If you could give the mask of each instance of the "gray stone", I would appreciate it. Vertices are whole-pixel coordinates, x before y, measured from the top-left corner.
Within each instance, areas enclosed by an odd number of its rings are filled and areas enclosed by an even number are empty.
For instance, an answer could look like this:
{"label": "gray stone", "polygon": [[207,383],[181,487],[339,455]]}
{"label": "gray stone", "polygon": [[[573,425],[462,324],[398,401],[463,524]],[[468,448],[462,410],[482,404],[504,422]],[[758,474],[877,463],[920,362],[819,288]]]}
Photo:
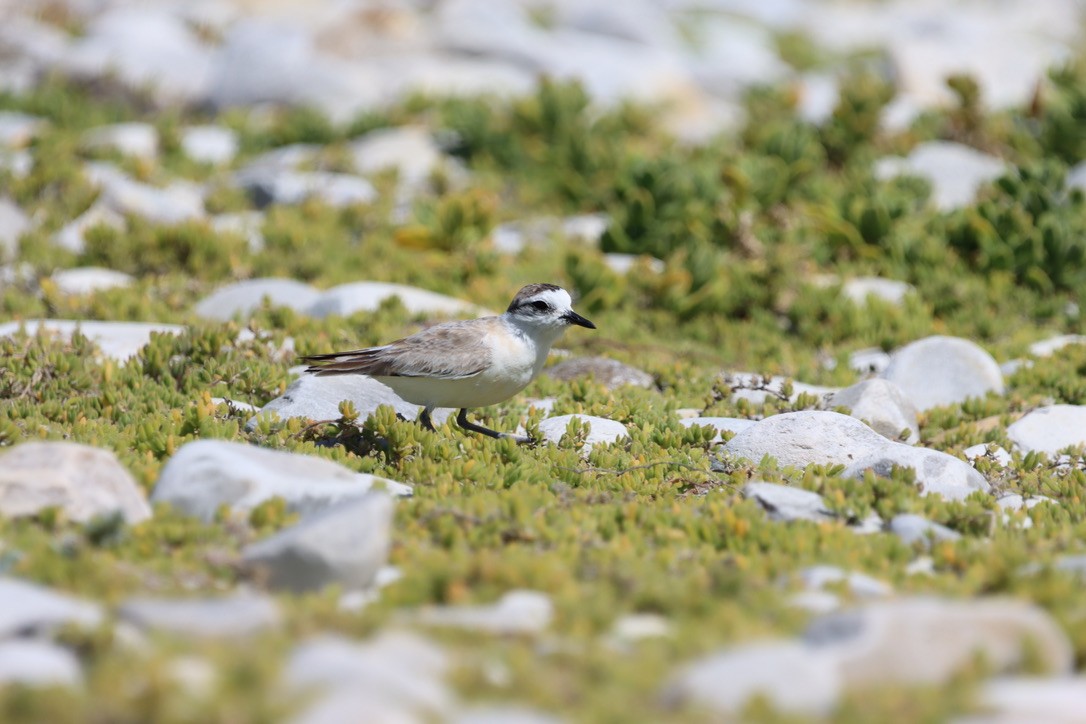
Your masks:
{"label": "gray stone", "polygon": [[494,605],[462,606],[435,606],[422,608],[414,612],[414,620],[425,625],[456,628],[498,635],[540,634],[548,628],[553,617],[553,604],[546,594],[534,591],[517,590],[506,593]]}
{"label": "gray stone", "polygon": [[50,635],[56,629],[66,626],[76,626],[84,628],[95,628],[103,621],[103,613],[97,604],[68,596],[27,581],[0,576],[0,639],[19,637]]}
{"label": "gray stone", "polygon": [[955,541],[961,539],[961,535],[955,531],[944,526],[930,521],[918,515],[912,514],[900,514],[893,517],[888,525],[888,530],[908,545],[920,542],[927,546],[934,542]]}
{"label": "gray stone", "polygon": [[272,598],[251,593],[237,593],[225,597],[211,598],[176,599],[138,597],[128,599],[119,606],[118,613],[119,617],[146,630],[185,638],[214,639],[246,638],[279,626],[281,616],[278,605]]}
{"label": "gray stone", "polygon": [[204,217],[203,192],[198,185],[183,181],[176,181],[165,187],[158,187],[133,180],[118,169],[106,163],[93,162],[86,165],[86,175],[89,181],[101,190],[99,201],[118,214],[126,214],[140,217],[154,223],[170,225]]}
{"label": "gray stone", "polygon": [[539,423],[539,430],[546,442],[558,443],[563,437],[570,422],[575,418],[590,428],[585,440],[583,450],[586,455],[596,444],[608,444],[629,438],[629,433],[622,423],[605,418],[587,415],[576,414],[551,417],[546,418]]}
{"label": "gray stone", "polygon": [[355,282],[334,287],[319,295],[305,311],[311,316],[321,318],[335,315],[348,316],[360,311],[376,311],[388,299],[396,297],[411,314],[445,314],[450,315],[477,312],[479,307],[452,297],[406,285],[378,282]]}
{"label": "gray stone", "polygon": [[913,289],[912,285],[901,281],[874,277],[860,277],[847,280],[842,286],[842,293],[854,304],[864,305],[870,296],[896,306],[901,306],[904,302],[905,298]]}
{"label": "gray stone", "polygon": [[151,517],[152,512],[139,486],[111,451],[76,443],[60,442],[26,442],[10,448],[0,455],[0,513],[7,517],[18,517],[36,514],[46,508],[59,508],[68,519],[82,523],[98,517],[120,514],[127,523],[138,523]]}
{"label": "gray stone", "polygon": [[989,392],[1003,393],[1004,387],[1002,374],[997,363],[988,353],[974,343],[964,339],[944,336],[932,336],[911,343],[893,353],[889,367],[882,373],[882,377],[898,385],[919,410],[924,411],[934,407],[959,403],[974,397],[983,397]]}
{"label": "gray stone", "polygon": [[0,111],[0,148],[15,149],[27,146],[39,134],[46,124],[45,120],[39,117],[15,111],[6,111]]}
{"label": "gray stone", "polygon": [[692,704],[718,715],[732,717],[740,715],[753,697],[764,697],[777,711],[787,714],[813,716],[825,715],[836,705],[842,689],[840,676],[828,659],[817,651],[793,641],[765,641],[745,644],[712,654],[685,666],[673,679],[665,691],[665,701],[670,704]]}
{"label": "gray stone", "polygon": [[1007,164],[1002,160],[961,144],[944,141],[927,141],[916,146],[907,158],[883,158],[876,162],[874,171],[877,178],[888,179],[903,175],[916,176],[927,180],[932,185],[932,199],[937,209],[947,211],[966,206],[972,203],[980,187],[1004,174],[1007,170]]}
{"label": "gray stone", "polygon": [[222,287],[200,301],[195,308],[196,314],[202,318],[226,321],[236,317],[246,318],[263,305],[265,298],[272,307],[287,307],[299,312],[304,312],[313,305],[320,296],[320,292],[307,284],[290,279],[260,278],[238,282]]}
{"label": "gray stone", "polygon": [[65,340],[69,339],[76,330],[96,344],[102,356],[123,362],[134,356],[149,343],[152,334],[180,334],[185,328],[180,325],[155,323],[59,320],[47,319],[0,324],[0,337],[13,336],[21,330],[31,336],[43,332]]}
{"label": "gray stone", "polygon": [[265,242],[263,231],[265,220],[264,214],[258,210],[215,215],[208,220],[213,230],[220,234],[234,234],[245,238],[248,243],[249,251],[256,254],[264,250]]}
{"label": "gray stone", "polygon": [[385,128],[372,131],[353,141],[350,146],[355,168],[360,174],[369,175],[385,171],[395,171],[402,188],[415,189],[424,185],[433,173],[443,169],[450,170],[454,165],[434,140],[430,131],[417,125],[393,128]]}
{"label": "gray stone", "polygon": [[317,590],[331,584],[338,584],[349,591],[372,587],[376,573],[387,561],[390,548],[393,507],[392,497],[384,493],[371,492],[358,499],[345,502],[310,516],[301,522],[291,526],[264,540],[249,546],[243,551],[243,560],[247,568],[273,588],[300,592]]}
{"label": "gray stone", "polygon": [[104,148],[118,151],[123,155],[135,158],[150,160],[157,158],[159,151],[159,137],[157,129],[149,123],[135,122],[127,122],[92,128],[83,135],[83,144],[92,149]]}
{"label": "gray stone", "polygon": [[1053,673],[1069,673],[1073,664],[1072,649],[1066,635],[1045,611],[1027,603],[1005,599],[974,599],[958,601],[938,598],[914,597],[871,603],[855,609],[826,615],[813,621],[805,633],[805,640],[830,659],[846,687],[853,689],[883,686],[941,685],[981,655],[991,671],[998,673],[1018,668],[1028,657]]}
{"label": "gray stone", "polygon": [[678,420],[679,424],[685,427],[700,426],[709,426],[714,428],[718,431],[712,442],[718,442],[722,440],[722,432],[729,431],[737,434],[755,425],[758,421],[749,419],[722,417],[707,417],[696,416]]}
{"label": "gray stone", "polygon": [[[392,406],[398,415],[411,420],[416,419],[421,408],[398,397],[390,388],[374,379],[363,375],[325,376],[303,374],[288,387],[284,394],[266,404],[247,425],[247,429],[255,429],[261,419],[275,415],[282,419],[298,417],[314,420],[333,420],[340,418],[339,403],[347,399],[353,404],[361,419],[369,418],[382,404]],[[431,414],[434,425],[442,425],[454,411],[441,407]]]}
{"label": "gray stone", "polygon": [[1086,406],[1060,404],[1038,408],[1028,413],[1007,428],[1007,436],[1015,446],[1024,452],[1040,452],[1050,455],[1054,455],[1064,448],[1086,444]]}
{"label": "gray stone", "polygon": [[8,198],[0,197],[0,257],[14,258],[17,254],[20,237],[31,229],[31,220],[20,207]]}
{"label": "gray stone", "polygon": [[560,237],[592,247],[597,247],[610,222],[610,218],[605,214],[587,214],[560,219],[552,217],[544,217],[501,224],[492,231],[491,240],[496,250],[503,253],[516,254],[529,247],[543,247],[554,237]]}
{"label": "gray stone", "polygon": [[199,100],[206,94],[211,60],[210,53],[180,16],[164,8],[141,6],[113,8],[91,20],[84,33],[64,56],[63,64],[68,72],[80,77],[96,78],[108,75],[133,90],[141,92],[149,88],[159,104],[188,103]]}
{"label": "gray stone", "polygon": [[0,642],[0,686],[14,684],[31,687],[76,686],[82,684],[82,671],[78,660],[74,654],[67,649],[50,642],[17,639]]}
{"label": "gray stone", "polygon": [[87,231],[100,226],[117,230],[123,230],[125,226],[125,221],[122,215],[118,213],[101,201],[97,201],[82,214],[64,226],[54,235],[53,240],[56,245],[68,251],[78,254],[85,252]]}
{"label": "gray stone", "polygon": [[1070,677],[1008,676],[991,679],[982,685],[978,699],[979,706],[988,714],[956,719],[953,724],[1025,724],[1033,722],[1049,724],[1081,724],[1086,707],[1086,678],[1080,676]]}
{"label": "gray stone", "polygon": [[922,489],[922,495],[937,494],[949,500],[961,500],[978,491],[988,492],[990,487],[986,479],[969,464],[951,455],[935,450],[888,442],[886,446],[876,450],[848,465],[841,475],[845,477],[862,478],[869,469],[881,477],[890,477],[894,466],[914,469],[916,482]]}
{"label": "gray stone", "polygon": [[727,98],[738,98],[743,90],[752,85],[775,83],[790,75],[790,69],[778,55],[772,34],[764,28],[717,13],[705,13],[698,21],[698,47],[690,53],[691,57],[687,64],[698,84],[716,96]]}
{"label": "gray stone", "polygon": [[745,485],[743,489],[744,498],[755,500],[767,513],[771,520],[784,521],[804,520],[817,521],[829,521],[834,519],[834,515],[827,507],[821,496],[811,491],[784,485],[760,482],[752,482]]}
{"label": "gray stone", "polygon": [[210,125],[188,127],[182,130],[180,139],[181,149],[190,159],[198,162],[216,165],[229,164],[237,154],[239,144],[236,132],[227,127]]}
{"label": "gray stone", "polygon": [[383,486],[392,495],[410,495],[411,487],[364,473],[357,473],[336,463],[321,458],[219,440],[197,440],[182,446],[163,467],[151,497],[154,502],[166,502],[181,512],[208,521],[213,520],[220,506],[228,506],[232,512],[246,514],[253,508],[272,498],[283,498],[289,509],[306,516],[333,507],[342,502],[363,497],[371,488]]}
{"label": "gray stone", "polygon": [[58,271],[52,275],[51,281],[61,293],[69,295],[86,295],[105,290],[130,286],[134,280],[132,276],[123,272],[97,267],[82,267]]}
{"label": "gray stone", "polygon": [[725,445],[725,450],[731,455],[757,462],[768,456],[776,459],[782,467],[791,466],[801,468],[811,464],[827,465],[850,464],[874,454],[890,443],[883,437],[859,420],[839,413],[824,411],[802,411],[771,416],[740,432]]}
{"label": "gray stone", "polygon": [[294,691],[325,694],[297,720],[311,724],[333,724],[346,721],[403,722],[415,723],[450,711],[455,703],[454,695],[441,680],[449,666],[445,653],[429,641],[414,634],[393,631],[382,633],[368,642],[360,643],[338,637],[324,636],[301,643],[292,652],[284,672],[285,683]]}
{"label": "gray stone", "polygon": [[734,388],[732,396],[735,400],[744,399],[756,404],[764,404],[768,398],[779,398],[782,393],[785,383],[791,382],[792,392],[788,397],[789,402],[795,402],[802,395],[808,395],[821,398],[838,390],[838,388],[814,385],[792,380],[786,377],[778,376],[769,376],[768,385],[768,390],[748,389],[762,385],[765,380],[766,376],[754,373],[744,372],[729,372],[724,375],[725,382]]}
{"label": "gray stone", "polygon": [[795,575],[807,590],[821,590],[828,586],[842,584],[852,595],[863,598],[882,598],[892,595],[893,591],[892,587],[884,582],[862,573],[845,570],[835,566],[825,565],[818,565],[802,569]]}
{"label": "gray stone", "polygon": [[627,385],[646,388],[654,387],[655,381],[653,376],[636,368],[605,357],[589,357],[565,360],[546,370],[545,374],[562,381],[569,381],[581,377],[589,376],[596,382],[611,390]]}
{"label": "gray stone", "polygon": [[642,266],[655,274],[662,274],[666,268],[665,262],[661,260],[647,255],[641,254],[607,253],[603,255],[604,264],[617,274],[625,275],[637,267]]}
{"label": "gray stone", "polygon": [[[918,411],[896,384],[883,379],[870,379],[834,393],[828,397],[827,407],[849,407],[851,416],[864,421],[874,430],[888,439],[896,441],[903,440],[911,445],[919,441]],[[907,430],[908,434],[903,439],[901,433]]]}
{"label": "gray stone", "polygon": [[1047,357],[1064,348],[1070,345],[1075,345],[1086,344],[1086,335],[1070,334],[1053,336],[1047,339],[1036,342],[1030,345],[1029,352],[1033,357]]}
{"label": "gray stone", "polygon": [[370,182],[360,177],[347,174],[327,172],[277,171],[256,168],[243,171],[235,175],[236,183],[250,193],[257,205],[262,207],[271,204],[294,205],[313,198],[334,207],[373,203],[377,198],[377,191]]}

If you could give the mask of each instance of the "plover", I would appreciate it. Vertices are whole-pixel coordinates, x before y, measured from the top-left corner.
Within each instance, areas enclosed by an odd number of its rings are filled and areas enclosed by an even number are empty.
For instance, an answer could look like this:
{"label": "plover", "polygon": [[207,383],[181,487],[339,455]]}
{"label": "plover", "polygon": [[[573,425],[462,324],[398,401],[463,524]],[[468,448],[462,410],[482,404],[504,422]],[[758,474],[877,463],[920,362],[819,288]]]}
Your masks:
{"label": "plover", "polygon": [[523,287],[516,295],[503,315],[463,321],[442,323],[386,345],[364,349],[303,357],[305,361],[313,363],[306,371],[319,375],[363,374],[382,382],[403,399],[423,407],[418,419],[427,429],[434,430],[430,415],[435,408],[460,408],[456,420],[461,428],[497,438],[511,438],[524,442],[526,438],[495,431],[467,420],[467,409],[493,405],[510,398],[525,388],[541,371],[552,345],[571,324],[596,329],[592,322],[572,310],[570,293],[555,285],[538,283]]}

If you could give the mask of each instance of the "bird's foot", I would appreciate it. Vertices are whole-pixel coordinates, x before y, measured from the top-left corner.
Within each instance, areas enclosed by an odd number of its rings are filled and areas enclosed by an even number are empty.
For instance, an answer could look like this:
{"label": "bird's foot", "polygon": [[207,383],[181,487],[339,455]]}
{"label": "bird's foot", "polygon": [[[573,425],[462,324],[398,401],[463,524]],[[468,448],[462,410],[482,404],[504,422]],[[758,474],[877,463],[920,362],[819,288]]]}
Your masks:
{"label": "bird's foot", "polygon": [[509,439],[513,440],[519,444],[529,444],[533,442],[532,438],[513,434],[500,432],[493,430],[472,422],[467,419],[467,408],[461,408],[457,416],[456,421],[459,426],[466,430],[476,432],[497,439]]}

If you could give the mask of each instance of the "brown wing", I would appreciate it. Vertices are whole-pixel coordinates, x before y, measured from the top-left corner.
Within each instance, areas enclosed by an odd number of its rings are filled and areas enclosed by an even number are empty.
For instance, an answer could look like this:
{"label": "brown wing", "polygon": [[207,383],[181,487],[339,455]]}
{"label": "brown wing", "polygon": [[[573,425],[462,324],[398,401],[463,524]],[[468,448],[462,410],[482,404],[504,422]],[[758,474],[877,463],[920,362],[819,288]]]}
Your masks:
{"label": "brown wing", "polygon": [[501,324],[496,317],[441,324],[383,346],[351,351],[310,356],[301,359],[315,363],[305,371],[320,375],[364,374],[374,376],[430,377],[444,379],[460,379],[477,375],[491,364],[491,350],[484,340],[490,325]]}

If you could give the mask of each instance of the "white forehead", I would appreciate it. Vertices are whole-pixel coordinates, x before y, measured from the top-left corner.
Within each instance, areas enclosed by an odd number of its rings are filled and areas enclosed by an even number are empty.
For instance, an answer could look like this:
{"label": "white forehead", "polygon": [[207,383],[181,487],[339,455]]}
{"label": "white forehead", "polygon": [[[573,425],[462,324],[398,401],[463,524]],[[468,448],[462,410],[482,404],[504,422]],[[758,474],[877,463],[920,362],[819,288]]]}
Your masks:
{"label": "white forehead", "polygon": [[545,290],[535,294],[530,297],[530,301],[544,301],[548,303],[553,307],[557,309],[566,309],[571,308],[572,302],[571,295],[565,290],[560,288],[553,290]]}

